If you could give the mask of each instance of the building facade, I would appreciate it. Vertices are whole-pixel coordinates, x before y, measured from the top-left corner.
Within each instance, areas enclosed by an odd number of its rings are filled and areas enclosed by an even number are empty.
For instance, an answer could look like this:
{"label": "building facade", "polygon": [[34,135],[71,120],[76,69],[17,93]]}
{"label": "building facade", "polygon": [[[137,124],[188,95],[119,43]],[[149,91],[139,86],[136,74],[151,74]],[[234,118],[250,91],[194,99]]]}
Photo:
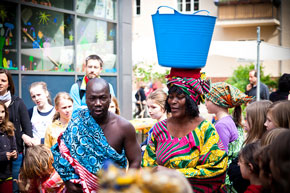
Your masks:
{"label": "building facade", "polygon": [[[208,10],[211,16],[216,16],[217,19],[213,35],[212,41],[256,41],[257,37],[257,26],[260,26],[261,34],[261,40],[274,45],[290,48],[290,11],[290,1],[286,0],[277,1],[275,0],[249,0],[245,1],[235,0],[221,0],[217,1],[209,0],[139,0],[139,5],[138,15],[136,12],[136,1],[132,0],[133,16],[133,65],[140,63],[158,64],[152,22],[151,15],[156,13],[157,8],[162,5],[169,6],[181,12],[190,14],[197,10]],[[222,81],[231,76],[234,70],[240,65],[247,65],[251,63],[256,63],[256,61],[247,60],[233,56],[229,57],[218,55],[209,55],[207,61],[206,65],[203,69],[206,73],[208,77],[215,81]],[[264,67],[265,74],[274,77],[278,77],[283,73],[290,73],[290,60],[266,60],[260,62]],[[161,8],[168,12],[169,8]]]}
{"label": "building facade", "polygon": [[131,97],[125,96],[125,93],[132,93],[131,88],[124,85],[131,85],[131,74],[132,70],[131,57],[131,33],[132,3],[128,0],[56,0],[0,0],[0,68],[8,69],[12,73],[14,82],[16,87],[16,94],[23,98],[28,108],[33,106],[28,90],[31,83],[37,81],[42,81],[46,82],[52,97],[61,91],[69,92],[71,86],[78,78],[83,77],[84,59],[91,54],[97,54],[104,60],[103,73],[100,75],[113,85],[116,94],[122,110],[122,114],[126,117],[131,118],[131,109],[124,108],[131,104]]}

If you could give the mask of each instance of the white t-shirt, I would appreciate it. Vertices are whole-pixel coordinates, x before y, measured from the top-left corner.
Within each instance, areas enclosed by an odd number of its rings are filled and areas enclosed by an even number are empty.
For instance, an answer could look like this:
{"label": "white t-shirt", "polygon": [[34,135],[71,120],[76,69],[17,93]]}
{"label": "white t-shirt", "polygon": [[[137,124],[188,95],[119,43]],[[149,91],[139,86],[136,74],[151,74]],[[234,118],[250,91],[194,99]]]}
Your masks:
{"label": "white t-shirt", "polygon": [[33,136],[34,138],[38,138],[41,139],[45,137],[45,133],[48,126],[52,124],[52,120],[55,113],[55,109],[53,106],[52,109],[50,111],[45,113],[38,111],[37,106],[34,106],[33,109],[33,111],[31,119]]}

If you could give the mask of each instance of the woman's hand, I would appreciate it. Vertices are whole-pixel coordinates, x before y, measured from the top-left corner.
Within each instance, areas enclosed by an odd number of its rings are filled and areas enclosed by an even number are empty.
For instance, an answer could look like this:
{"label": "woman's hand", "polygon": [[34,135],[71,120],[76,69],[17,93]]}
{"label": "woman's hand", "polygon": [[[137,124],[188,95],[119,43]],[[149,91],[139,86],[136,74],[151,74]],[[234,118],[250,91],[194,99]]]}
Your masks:
{"label": "woman's hand", "polygon": [[34,139],[25,134],[23,134],[22,137],[23,140],[26,145],[29,146],[29,147],[34,145]]}
{"label": "woman's hand", "polygon": [[14,149],[11,153],[11,158],[16,159],[17,157],[17,151],[15,150]]}
{"label": "woman's hand", "polygon": [[8,160],[12,159],[11,158],[11,152],[6,152],[7,161]]}

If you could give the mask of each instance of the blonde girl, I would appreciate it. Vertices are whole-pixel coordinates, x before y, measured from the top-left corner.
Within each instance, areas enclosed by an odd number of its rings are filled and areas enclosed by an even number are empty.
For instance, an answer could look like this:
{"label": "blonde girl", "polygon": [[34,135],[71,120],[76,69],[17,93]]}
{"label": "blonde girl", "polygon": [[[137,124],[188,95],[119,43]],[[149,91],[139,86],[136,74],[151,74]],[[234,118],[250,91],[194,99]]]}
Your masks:
{"label": "blonde girl", "polygon": [[66,128],[71,118],[72,113],[73,109],[73,101],[69,94],[65,92],[59,92],[56,96],[54,100],[56,112],[53,118],[53,123],[47,128],[45,136],[45,145],[50,148],[57,142],[58,137]]}
{"label": "blonde girl", "polygon": [[64,188],[64,184],[60,177],[53,167],[53,160],[54,162],[53,156],[51,152],[48,148],[41,144],[34,146],[28,148],[25,157],[23,161],[23,165],[20,171],[18,183],[20,191],[24,193],[37,192],[44,192],[42,193],[54,192],[61,193]]}
{"label": "blonde girl", "polygon": [[12,181],[12,161],[17,159],[18,154],[17,152],[16,141],[14,133],[15,128],[14,128],[13,124],[9,120],[8,109],[3,102],[0,102],[0,192],[3,192],[12,193]]}
{"label": "blonde girl", "polygon": [[44,142],[45,133],[47,128],[52,122],[53,117],[55,113],[55,109],[52,105],[50,95],[48,91],[47,86],[45,82],[36,82],[32,83],[29,90],[32,101],[37,105],[30,109],[29,108],[29,113],[31,120],[32,126],[33,136],[35,140],[34,144],[43,144]]}
{"label": "blonde girl", "polygon": [[267,130],[269,130],[280,127],[285,128],[290,128],[290,101],[286,100],[282,101],[278,101],[272,104],[269,108],[267,114],[267,120],[265,121],[265,125],[267,128]]}
{"label": "blonde girl", "polygon": [[263,147],[268,145],[271,144],[274,139],[281,133],[288,130],[289,129],[283,128],[274,128],[276,129],[269,130],[263,135],[260,141],[260,145]]}
{"label": "blonde girl", "polygon": [[262,138],[263,135],[266,131],[266,127],[264,124],[266,120],[266,114],[272,102],[268,100],[260,100],[262,101],[257,101],[252,103],[247,106],[246,110],[245,129],[247,133],[247,136],[245,141],[244,144],[248,144],[252,142],[254,142]]}
{"label": "blonde girl", "polygon": [[167,116],[165,108],[165,103],[167,96],[167,94],[161,89],[157,89],[149,94],[147,97],[147,104],[148,112],[150,116],[152,119],[156,119],[158,122],[163,120],[167,118]]}
{"label": "blonde girl", "polygon": [[[167,94],[161,89],[157,89],[149,94],[147,97],[147,104],[148,112],[151,118],[157,120],[157,122],[161,121],[167,118],[167,114],[165,109],[165,105],[167,97]],[[152,132],[153,130],[153,126],[148,133],[148,136],[146,140],[141,144],[142,151],[142,155],[151,137]]]}
{"label": "blonde girl", "polygon": [[109,111],[110,111],[118,115],[120,115],[120,110],[117,98],[113,96],[111,96],[111,102],[109,107]]}

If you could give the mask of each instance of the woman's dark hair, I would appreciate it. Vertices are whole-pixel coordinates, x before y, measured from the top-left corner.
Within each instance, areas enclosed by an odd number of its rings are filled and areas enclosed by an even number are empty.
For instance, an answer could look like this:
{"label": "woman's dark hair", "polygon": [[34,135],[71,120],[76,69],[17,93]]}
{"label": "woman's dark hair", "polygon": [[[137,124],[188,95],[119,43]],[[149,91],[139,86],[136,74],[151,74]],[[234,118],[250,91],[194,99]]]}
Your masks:
{"label": "woman's dark hair", "polygon": [[278,90],[282,91],[283,92],[289,92],[290,90],[290,74],[284,73],[279,79],[278,86]]}
{"label": "woman's dark hair", "polygon": [[199,115],[199,111],[198,106],[190,97],[189,95],[188,95],[177,86],[173,85],[175,86],[170,87],[168,93],[167,100],[166,98],[165,108],[168,113],[172,112],[171,111],[170,105],[168,103],[168,98],[170,94],[175,93],[178,95],[184,94],[186,99],[186,104],[185,102],[186,108],[186,114],[193,118],[197,117]]}
{"label": "woman's dark hair", "polygon": [[233,119],[236,126],[236,127],[240,127],[244,126],[242,124],[242,109],[240,105],[238,107],[237,105],[234,109],[233,114]]}
{"label": "woman's dark hair", "polygon": [[8,70],[4,69],[0,69],[0,74],[6,74],[6,75],[8,79],[8,86],[9,84],[8,88],[8,92],[9,90],[12,96],[13,95],[15,94],[15,89],[13,81],[12,76]]}

